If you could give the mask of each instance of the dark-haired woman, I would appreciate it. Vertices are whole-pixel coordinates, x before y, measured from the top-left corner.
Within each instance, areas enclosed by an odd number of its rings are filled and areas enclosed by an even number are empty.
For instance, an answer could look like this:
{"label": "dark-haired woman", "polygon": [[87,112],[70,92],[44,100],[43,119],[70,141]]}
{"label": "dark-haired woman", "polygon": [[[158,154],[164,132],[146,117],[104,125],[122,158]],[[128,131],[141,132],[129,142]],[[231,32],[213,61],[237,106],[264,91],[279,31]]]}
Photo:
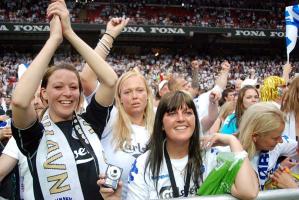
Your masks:
{"label": "dark-haired woman", "polygon": [[[177,91],[165,95],[161,100],[157,109],[153,133],[150,140],[148,151],[137,158],[131,170],[129,178],[129,189],[127,199],[133,200],[140,199],[165,199],[186,196],[194,196],[197,189],[216,165],[216,150],[212,148],[206,151],[200,147],[199,126],[196,108],[190,95],[181,91]],[[230,146],[232,152],[236,154],[244,156],[244,161],[231,188],[231,194],[242,199],[255,198],[258,192],[258,187],[257,178],[243,149],[239,141],[235,137],[230,135],[216,134],[209,141],[208,146],[213,144]]]}

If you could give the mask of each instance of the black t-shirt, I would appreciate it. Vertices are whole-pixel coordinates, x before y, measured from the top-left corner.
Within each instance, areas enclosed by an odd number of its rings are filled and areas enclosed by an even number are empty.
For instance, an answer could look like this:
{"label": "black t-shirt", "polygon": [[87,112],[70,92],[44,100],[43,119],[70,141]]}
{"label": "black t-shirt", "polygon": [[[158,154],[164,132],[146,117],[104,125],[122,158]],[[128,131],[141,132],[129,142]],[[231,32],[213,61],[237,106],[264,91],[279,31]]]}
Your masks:
{"label": "black t-shirt", "polygon": [[[99,192],[99,188],[96,183],[98,179],[98,175],[96,171],[94,163],[93,158],[81,143],[77,136],[72,129],[72,120],[68,120],[70,121],[66,121],[55,123],[61,130],[64,134],[74,154],[74,156],[77,166],[78,174],[80,182],[83,195],[85,200],[93,200],[102,199]],[[44,199],[41,190],[37,174],[36,163],[36,153],[40,140],[43,135],[43,131],[44,127],[40,122],[36,122],[33,126],[25,130],[18,129],[12,125],[13,134],[21,151],[27,156],[31,170],[33,175],[33,183],[35,199]],[[85,113],[81,115],[84,120],[90,124],[94,131],[98,134],[100,139],[105,126],[109,119],[110,113],[112,107],[104,107],[98,104],[93,96],[90,104],[88,106]]]}

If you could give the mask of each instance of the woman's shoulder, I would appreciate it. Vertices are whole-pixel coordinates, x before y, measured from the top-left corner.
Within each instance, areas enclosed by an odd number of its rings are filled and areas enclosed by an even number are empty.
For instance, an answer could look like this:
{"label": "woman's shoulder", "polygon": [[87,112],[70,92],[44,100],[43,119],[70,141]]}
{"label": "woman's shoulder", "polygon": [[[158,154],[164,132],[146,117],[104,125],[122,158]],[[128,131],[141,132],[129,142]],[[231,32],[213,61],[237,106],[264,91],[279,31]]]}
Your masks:
{"label": "woman's shoulder", "polygon": [[236,117],[235,113],[231,113],[233,114],[228,115],[226,119],[224,121],[221,127],[219,132],[224,133],[231,133],[231,134],[236,132],[237,127],[236,126]]}
{"label": "woman's shoulder", "polygon": [[236,118],[236,113],[235,112],[230,114],[229,114],[227,118],[231,120],[232,119]]}
{"label": "woman's shoulder", "polygon": [[234,113],[230,114],[225,118],[225,119],[223,123],[224,124],[228,124],[234,119],[236,119],[236,114]]}

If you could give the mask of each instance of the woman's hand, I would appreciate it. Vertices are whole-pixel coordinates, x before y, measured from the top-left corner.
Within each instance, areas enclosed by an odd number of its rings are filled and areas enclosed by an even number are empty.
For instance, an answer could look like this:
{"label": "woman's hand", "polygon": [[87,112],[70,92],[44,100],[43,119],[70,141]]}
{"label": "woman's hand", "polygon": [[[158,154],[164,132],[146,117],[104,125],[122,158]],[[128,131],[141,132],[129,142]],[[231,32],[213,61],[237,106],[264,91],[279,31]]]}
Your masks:
{"label": "woman's hand", "polygon": [[110,19],[110,20],[107,25],[106,30],[107,33],[111,35],[115,39],[121,32],[128,23],[129,22],[129,18],[127,18],[121,17],[123,18],[117,17],[119,18],[114,18]]}
{"label": "woman's hand", "polygon": [[221,94],[219,92],[213,91],[212,91],[209,96],[209,99],[210,103],[218,105],[218,103],[221,97]]}
{"label": "woman's hand", "polygon": [[51,18],[56,15],[59,16],[61,22],[62,30],[63,35],[66,37],[70,34],[73,33],[73,29],[72,29],[70,21],[69,12],[67,8],[64,0],[54,0],[56,1],[52,1],[47,10],[47,17],[50,18]]}
{"label": "woman's hand", "polygon": [[234,152],[239,152],[244,150],[241,144],[237,138],[233,135],[224,134],[216,133],[217,134],[204,136],[201,140],[202,144],[203,144],[202,147],[203,148],[207,149],[212,147],[213,146],[230,146],[231,151]]}
{"label": "woman's hand", "polygon": [[203,147],[208,148],[212,147],[213,146],[227,146],[229,145],[234,141],[238,139],[234,137],[236,136],[231,135],[216,133],[216,134],[204,136],[201,141],[202,141],[203,145]]}
{"label": "woman's hand", "polygon": [[11,127],[3,127],[5,128],[1,128],[0,131],[0,141],[4,140],[5,139],[9,139],[12,135]]}
{"label": "woman's hand", "polygon": [[299,163],[295,161],[289,157],[286,158],[282,161],[280,165],[285,168],[289,168],[290,169],[295,166],[299,164]]}
{"label": "woman's hand", "polygon": [[122,187],[122,183],[120,180],[118,184],[117,190],[113,190],[112,188],[108,188],[102,185],[105,183],[105,175],[101,174],[99,177],[99,180],[97,182],[98,186],[100,186],[100,192],[104,200],[121,200]]}
{"label": "woman's hand", "polygon": [[231,66],[227,60],[225,60],[225,61],[221,63],[221,69],[224,71],[229,72],[231,67]]}
{"label": "woman's hand", "polygon": [[280,167],[279,169],[275,171],[275,173],[270,176],[270,177],[277,187],[278,186],[280,188],[298,188],[298,186],[289,173],[286,172],[288,171],[284,169],[286,168]]}
{"label": "woman's hand", "polygon": [[50,22],[50,39],[51,39],[57,42],[57,45],[60,45],[63,40],[62,31],[61,25],[59,17],[55,15],[56,16],[53,16]]}

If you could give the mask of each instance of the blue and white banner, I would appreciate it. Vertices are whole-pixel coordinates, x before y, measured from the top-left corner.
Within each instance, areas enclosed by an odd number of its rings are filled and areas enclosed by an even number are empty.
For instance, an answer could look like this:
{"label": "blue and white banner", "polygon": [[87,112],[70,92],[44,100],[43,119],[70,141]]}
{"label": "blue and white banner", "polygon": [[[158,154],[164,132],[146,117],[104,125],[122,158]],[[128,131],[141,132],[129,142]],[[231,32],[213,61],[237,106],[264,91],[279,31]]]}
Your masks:
{"label": "blue and white banner", "polygon": [[285,12],[286,30],[286,37],[287,55],[287,63],[289,63],[289,55],[291,51],[295,48],[296,43],[298,34],[299,20],[299,5],[295,5],[293,6],[289,6],[285,8]]}

